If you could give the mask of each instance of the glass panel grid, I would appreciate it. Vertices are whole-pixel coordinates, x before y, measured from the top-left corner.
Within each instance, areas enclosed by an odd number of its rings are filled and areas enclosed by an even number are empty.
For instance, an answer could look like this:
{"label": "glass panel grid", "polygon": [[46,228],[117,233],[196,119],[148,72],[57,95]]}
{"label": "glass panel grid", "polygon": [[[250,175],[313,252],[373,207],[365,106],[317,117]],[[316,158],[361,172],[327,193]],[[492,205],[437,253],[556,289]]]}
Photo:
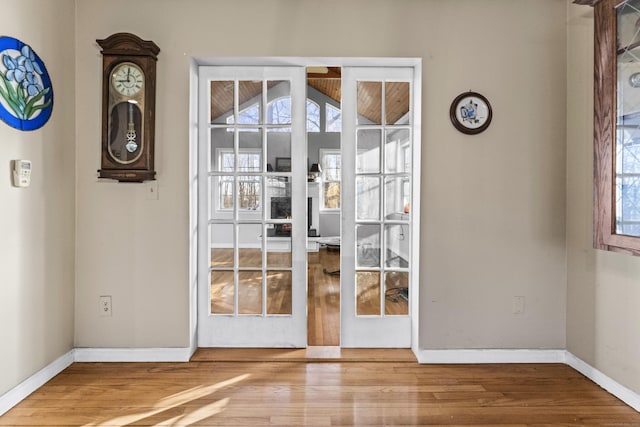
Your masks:
{"label": "glass panel grid", "polygon": [[[289,81],[235,81],[211,82],[212,97],[210,135],[209,191],[211,202],[209,217],[210,230],[210,314],[240,316],[291,315],[291,284],[292,280],[291,241],[283,242],[280,236],[272,243],[268,238],[268,230],[274,227],[287,228],[290,236],[291,225],[284,220],[279,224],[265,224],[270,218],[268,202],[272,196],[290,196],[289,172],[275,177],[268,166],[272,157],[291,157],[291,103]],[[268,286],[289,281],[277,295],[272,295]],[[279,85],[286,88],[285,93],[280,93]],[[270,152],[263,156],[268,146]]]}
{"label": "glass panel grid", "polygon": [[[385,118],[384,124],[360,116],[366,104],[360,103],[362,96],[358,93],[358,121],[356,127],[356,284],[356,316],[388,316],[409,315],[409,300],[410,220],[412,144],[408,118],[409,104],[394,105],[395,95],[410,88],[409,82],[358,82],[358,91],[372,93],[377,92],[381,99],[368,101],[373,105],[380,105],[381,117]],[[384,138],[383,150],[379,150],[382,134]]]}

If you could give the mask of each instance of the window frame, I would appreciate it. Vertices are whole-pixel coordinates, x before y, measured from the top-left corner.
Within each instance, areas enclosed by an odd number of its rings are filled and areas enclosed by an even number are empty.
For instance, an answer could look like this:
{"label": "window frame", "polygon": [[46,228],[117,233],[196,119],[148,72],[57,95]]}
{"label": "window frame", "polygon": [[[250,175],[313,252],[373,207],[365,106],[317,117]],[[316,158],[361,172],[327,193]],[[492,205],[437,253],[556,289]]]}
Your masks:
{"label": "window frame", "polygon": [[595,6],[594,95],[594,154],[593,245],[595,249],[640,255],[640,237],[620,234],[616,233],[616,146],[617,84],[617,18],[616,9],[624,0],[601,0]]}

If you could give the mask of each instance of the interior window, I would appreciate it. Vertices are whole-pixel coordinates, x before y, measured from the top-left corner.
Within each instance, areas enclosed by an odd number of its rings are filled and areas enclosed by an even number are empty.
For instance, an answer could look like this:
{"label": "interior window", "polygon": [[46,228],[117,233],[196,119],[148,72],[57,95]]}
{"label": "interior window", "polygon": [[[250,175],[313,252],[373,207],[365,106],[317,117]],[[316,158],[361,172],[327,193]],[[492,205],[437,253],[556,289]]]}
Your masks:
{"label": "interior window", "polygon": [[340,150],[322,149],[320,151],[320,158],[322,173],[322,195],[323,209],[340,209],[340,199],[341,191],[340,187],[341,173],[341,157]]}
{"label": "interior window", "polygon": [[326,115],[325,132],[341,132],[342,127],[341,116],[341,110],[328,103],[325,104],[326,111]]}
{"label": "interior window", "polygon": [[319,105],[315,102],[307,98],[307,132],[311,132],[316,133],[320,132],[320,109]]}

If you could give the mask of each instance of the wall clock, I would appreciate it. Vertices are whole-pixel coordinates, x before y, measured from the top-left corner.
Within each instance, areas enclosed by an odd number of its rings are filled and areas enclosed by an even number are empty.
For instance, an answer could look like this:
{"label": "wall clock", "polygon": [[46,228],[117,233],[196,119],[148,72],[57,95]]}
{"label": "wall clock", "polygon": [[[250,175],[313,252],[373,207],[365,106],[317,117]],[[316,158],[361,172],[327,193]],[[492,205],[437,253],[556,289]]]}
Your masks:
{"label": "wall clock", "polygon": [[141,182],[155,179],[154,159],[155,109],[155,92],[157,55],[160,50],[156,44],[129,33],[116,33],[105,39],[96,40],[102,49],[103,63],[102,96],[102,126],[101,169],[98,170],[99,178],[109,178],[124,182]]}
{"label": "wall clock", "polygon": [[455,128],[463,133],[471,135],[481,133],[489,127],[492,119],[492,109],[488,100],[482,95],[478,93],[469,91],[458,95],[453,101],[450,108],[450,118]]}

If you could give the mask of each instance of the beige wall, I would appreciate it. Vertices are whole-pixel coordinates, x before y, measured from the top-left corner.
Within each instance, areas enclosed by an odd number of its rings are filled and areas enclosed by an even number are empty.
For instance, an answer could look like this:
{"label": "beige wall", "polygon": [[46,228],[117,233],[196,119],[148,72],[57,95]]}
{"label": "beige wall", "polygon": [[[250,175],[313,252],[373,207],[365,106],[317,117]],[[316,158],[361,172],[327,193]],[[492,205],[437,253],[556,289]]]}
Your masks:
{"label": "beige wall", "polygon": [[567,16],[568,52],[567,83],[568,94],[567,113],[567,251],[568,289],[567,322],[567,349],[575,355],[620,383],[636,391],[640,391],[640,337],[638,325],[640,325],[640,258],[592,249],[592,210],[593,120],[593,11],[589,8],[569,4]]}
{"label": "beige wall", "polygon": [[[54,108],[49,122],[39,130],[24,132],[11,128],[0,120],[0,285],[0,395],[73,348],[74,291],[75,155],[74,0],[24,0],[3,2],[0,23],[3,35],[15,37],[32,46],[44,62],[52,81],[54,92]],[[10,162],[15,159],[28,159],[32,161],[33,170],[31,187],[22,189],[12,187]]]}
{"label": "beige wall", "polygon": [[[96,347],[188,347],[188,147],[189,65],[192,56],[300,56],[419,57],[423,59],[423,156],[421,348],[563,348],[565,344],[565,4],[565,0],[443,0],[261,1],[82,0],[77,2],[77,266],[76,345]],[[159,44],[156,155],[160,200],[146,200],[145,186],[96,181],[99,164],[101,58],[95,40],[119,31],[130,31]],[[455,132],[448,119],[449,104],[456,95],[470,88],[484,93],[493,104],[495,115],[490,130],[474,138]],[[100,317],[96,307],[99,295],[113,295],[113,318]],[[526,314],[512,315],[512,296],[526,296]]]}
{"label": "beige wall", "polygon": [[[189,345],[188,258],[188,199],[189,69],[192,56],[402,56],[423,58],[423,176],[420,345],[425,348],[562,348],[566,345],[568,350],[629,388],[640,390],[639,288],[640,258],[591,250],[592,84],[592,10],[565,0],[493,0],[315,1],[115,0],[22,0],[3,3],[2,32],[31,44],[44,60],[54,83],[55,105],[51,121],[39,131],[20,132],[0,123],[0,165],[4,165],[4,184],[0,186],[0,324],[13,326],[0,328],[0,395],[74,346],[85,347],[185,347]],[[157,163],[160,200],[146,200],[146,186],[98,182],[95,171],[99,168],[101,59],[94,39],[129,30],[161,46],[158,75]],[[494,106],[494,120],[488,131],[474,138],[457,133],[448,122],[448,104],[460,92],[470,88],[486,94]],[[20,157],[34,161],[33,185],[27,189],[11,188],[9,162]],[[113,318],[98,317],[98,296],[113,294]],[[526,296],[525,315],[511,315],[511,297]],[[77,295],[74,310],[74,271]]]}
{"label": "beige wall", "polygon": [[[44,60],[54,83],[55,107],[51,122],[36,132],[20,132],[0,123],[0,165],[5,165],[4,185],[0,185],[0,268],[0,323],[14,327],[0,329],[1,394],[73,347],[74,271],[76,275],[75,340],[78,347],[185,347],[189,345],[188,260],[188,149],[189,66],[192,56],[402,56],[423,58],[423,194],[422,215],[421,348],[562,348],[566,345],[569,351],[630,388],[640,391],[640,342],[636,327],[640,322],[639,258],[591,250],[592,84],[592,9],[571,4],[569,0],[345,1],[248,1],[90,0],[76,1],[23,0],[5,3],[1,20],[4,34],[15,36],[31,44]],[[98,182],[95,171],[99,168],[101,58],[95,40],[119,31],[131,31],[161,46],[158,75],[157,164],[160,200],[147,200],[145,185]],[[469,88],[485,93],[493,104],[495,117],[488,131],[474,138],[457,133],[448,122],[448,106],[453,97]],[[32,159],[35,168],[31,188],[17,189],[10,186],[9,161],[18,158]],[[113,318],[99,317],[97,306],[99,295],[113,294]],[[511,297],[526,296],[525,315],[511,314]],[[77,261],[74,269],[74,239]]]}

